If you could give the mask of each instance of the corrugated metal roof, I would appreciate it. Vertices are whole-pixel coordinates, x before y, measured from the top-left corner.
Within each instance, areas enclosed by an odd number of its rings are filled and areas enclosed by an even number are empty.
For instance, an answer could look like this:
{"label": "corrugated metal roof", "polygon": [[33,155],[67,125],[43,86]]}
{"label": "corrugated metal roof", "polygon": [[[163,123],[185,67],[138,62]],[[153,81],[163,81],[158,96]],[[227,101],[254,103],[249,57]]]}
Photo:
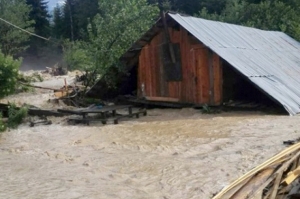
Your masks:
{"label": "corrugated metal roof", "polygon": [[283,105],[290,115],[294,115],[300,112],[300,43],[283,33],[274,31],[266,31],[248,27],[213,21],[177,14],[167,13],[172,18],[204,44],[230,64],[266,93]]}

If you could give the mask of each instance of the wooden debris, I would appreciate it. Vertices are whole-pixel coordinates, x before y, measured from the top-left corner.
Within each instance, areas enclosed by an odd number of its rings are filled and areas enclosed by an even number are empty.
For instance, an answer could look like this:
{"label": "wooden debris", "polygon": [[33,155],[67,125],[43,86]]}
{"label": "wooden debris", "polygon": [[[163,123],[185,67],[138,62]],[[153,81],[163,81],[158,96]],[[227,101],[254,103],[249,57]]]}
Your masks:
{"label": "wooden debris", "polygon": [[55,64],[53,67],[46,67],[46,71],[45,69],[44,73],[48,73],[54,76],[59,76],[68,74],[67,73],[67,72],[63,67],[58,64],[60,63]]}
{"label": "wooden debris", "polygon": [[52,121],[47,119],[48,118],[42,118],[42,119],[34,121],[31,121],[29,125],[31,127],[33,127],[39,124],[49,125],[52,124]]}
{"label": "wooden debris", "polygon": [[153,101],[168,102],[179,102],[179,99],[177,98],[163,97],[145,97],[146,100]]}
{"label": "wooden debris", "polygon": [[287,185],[289,185],[293,182],[299,177],[300,173],[300,166],[298,166],[297,169],[296,169],[293,171],[289,172],[287,176],[281,183],[283,183]]}
{"label": "wooden debris", "polygon": [[213,199],[289,199],[295,197],[295,193],[291,191],[297,189],[299,192],[300,186],[298,181],[300,174],[300,143],[296,143],[268,160],[262,164],[255,168],[250,171],[243,176],[238,179],[215,196],[214,195]]}
{"label": "wooden debris", "polygon": [[57,98],[62,98],[66,97],[70,95],[74,92],[74,90],[69,88],[69,89],[64,90],[54,91],[54,96]]}
{"label": "wooden debris", "polygon": [[274,170],[274,168],[268,168],[259,173],[252,178],[242,187],[230,198],[235,199],[237,199],[246,198],[259,188],[263,183],[266,180],[273,174]]}
{"label": "wooden debris", "polygon": [[[118,124],[120,119],[126,118],[130,118],[134,117],[139,118],[141,114],[142,115],[146,116],[148,114],[147,113],[146,109],[141,109],[137,111],[133,111],[132,106],[133,105],[113,105],[109,106],[106,106],[102,107],[92,106],[84,109],[70,110],[62,109],[58,109],[58,112],[74,115],[78,115],[80,117],[73,118],[75,117],[69,118],[68,117],[68,122],[73,124],[82,123],[89,125],[91,121],[99,121],[103,123],[101,124],[107,124],[108,120],[113,121],[114,124]],[[126,110],[124,114],[117,114],[117,110],[123,110],[121,109]],[[89,114],[91,114],[94,116],[89,116]]]}
{"label": "wooden debris", "polygon": [[28,110],[28,114],[32,116],[50,116],[61,117],[66,115],[66,114],[58,112],[54,110],[36,109],[38,108],[29,108]]}

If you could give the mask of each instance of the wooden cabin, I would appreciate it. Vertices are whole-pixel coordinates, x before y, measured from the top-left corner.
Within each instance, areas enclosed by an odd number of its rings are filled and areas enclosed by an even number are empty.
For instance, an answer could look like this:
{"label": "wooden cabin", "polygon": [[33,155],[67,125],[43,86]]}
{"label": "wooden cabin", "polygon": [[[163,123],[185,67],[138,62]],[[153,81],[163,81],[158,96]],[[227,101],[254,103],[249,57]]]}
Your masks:
{"label": "wooden cabin", "polygon": [[[166,42],[166,36],[164,31],[162,31],[155,36],[148,44],[143,47],[139,56],[138,69],[138,97],[145,97],[149,100],[167,101],[197,104],[220,105],[223,97],[222,92],[223,75],[222,68],[222,60],[217,54],[213,52],[182,27],[175,28],[168,28],[168,33],[170,37],[170,43]],[[175,60],[173,63],[170,53],[170,48],[173,48]]]}
{"label": "wooden cabin", "polygon": [[213,21],[183,15],[176,13],[168,13],[160,18],[140,39],[135,42],[129,50],[119,60],[125,65],[130,76],[120,76],[121,81],[117,84],[117,91],[106,90],[104,82],[100,80],[88,93],[89,96],[105,97],[126,94],[135,90],[138,98],[153,101],[203,105],[217,106],[229,101],[236,101],[240,100],[271,103],[277,104],[284,108],[291,116],[300,113],[300,43],[282,32],[266,31],[248,27]]}

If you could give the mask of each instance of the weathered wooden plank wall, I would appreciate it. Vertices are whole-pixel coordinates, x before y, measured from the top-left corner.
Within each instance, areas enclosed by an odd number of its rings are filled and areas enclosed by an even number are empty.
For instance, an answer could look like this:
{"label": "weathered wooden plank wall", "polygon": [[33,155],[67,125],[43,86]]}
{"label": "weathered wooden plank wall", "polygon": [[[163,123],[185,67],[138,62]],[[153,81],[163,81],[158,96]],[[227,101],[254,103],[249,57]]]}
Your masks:
{"label": "weathered wooden plank wall", "polygon": [[148,97],[162,97],[175,98],[182,102],[198,104],[203,104],[218,105],[222,103],[222,64],[218,55],[212,52],[184,29],[177,30],[169,28],[170,38],[173,43],[180,43],[182,74],[182,81],[176,81],[166,82],[165,77],[162,57],[161,46],[165,42],[163,31],[153,38],[151,42],[142,49],[139,59],[138,78],[138,95],[142,98],[142,85],[144,85],[144,95]]}

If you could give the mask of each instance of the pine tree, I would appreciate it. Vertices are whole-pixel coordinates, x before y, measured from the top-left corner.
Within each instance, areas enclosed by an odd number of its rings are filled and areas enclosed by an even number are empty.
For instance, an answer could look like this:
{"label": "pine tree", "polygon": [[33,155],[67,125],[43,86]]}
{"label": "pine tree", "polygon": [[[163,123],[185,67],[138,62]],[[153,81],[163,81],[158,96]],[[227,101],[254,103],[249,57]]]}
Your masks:
{"label": "pine tree", "polygon": [[64,33],[63,34],[65,38],[69,38],[71,40],[76,40],[85,38],[87,34],[87,26],[89,22],[89,20],[92,20],[94,16],[98,13],[98,0],[65,0],[65,3],[63,7],[63,19],[65,27],[64,29]]}
{"label": "pine tree", "polygon": [[74,17],[75,7],[75,0],[65,0],[65,3],[63,7],[63,22],[65,27],[63,32],[64,38],[68,38],[74,41],[75,37],[75,33],[74,35],[75,29]]}
{"label": "pine tree", "polygon": [[[43,0],[26,0],[27,5],[31,6],[32,10],[29,14],[31,20],[35,21],[35,23],[33,26],[35,34],[45,37],[48,37],[50,34],[50,21],[49,23],[50,16],[47,9],[48,9],[47,4],[48,3]],[[35,37],[31,37],[30,47],[30,51],[34,52],[32,53],[37,53],[39,47],[43,46],[45,41]]]}
{"label": "pine tree", "polygon": [[61,6],[59,5],[58,5],[54,8],[53,13],[53,19],[52,30],[52,34],[55,38],[60,39],[64,38],[63,37],[64,28],[63,19],[63,11]]}
{"label": "pine tree", "polygon": [[33,8],[32,9],[29,15],[31,20],[34,20],[35,22],[34,26],[36,35],[37,34],[45,37],[49,36],[50,25],[49,20],[50,16],[47,9],[48,9],[47,4],[48,3],[43,0],[26,0],[27,5],[29,5]]}

